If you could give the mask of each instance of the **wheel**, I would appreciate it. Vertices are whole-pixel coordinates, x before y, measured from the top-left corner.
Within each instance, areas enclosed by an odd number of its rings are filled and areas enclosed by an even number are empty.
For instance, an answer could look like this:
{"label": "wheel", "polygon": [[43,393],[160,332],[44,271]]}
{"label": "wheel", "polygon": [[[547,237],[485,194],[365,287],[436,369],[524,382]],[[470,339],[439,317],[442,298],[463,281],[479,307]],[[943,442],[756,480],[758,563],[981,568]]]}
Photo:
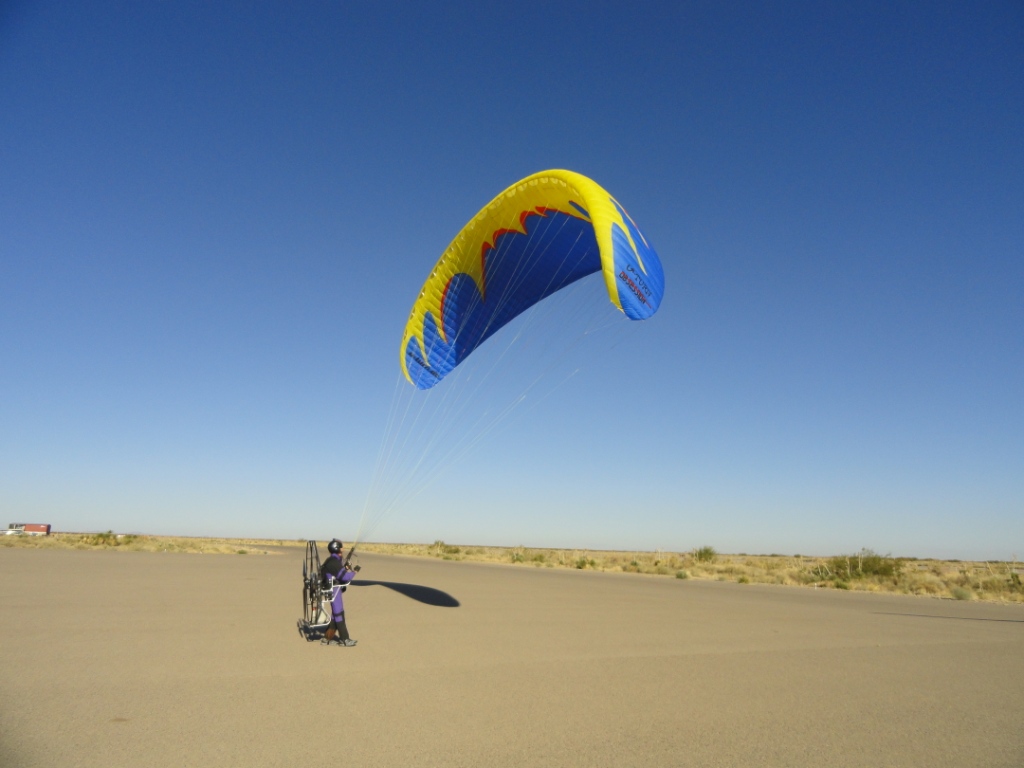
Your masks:
{"label": "wheel", "polygon": [[319,608],[320,590],[319,591],[320,570],[321,566],[316,541],[307,541],[306,552],[303,564],[303,619],[307,624],[311,624],[316,620]]}

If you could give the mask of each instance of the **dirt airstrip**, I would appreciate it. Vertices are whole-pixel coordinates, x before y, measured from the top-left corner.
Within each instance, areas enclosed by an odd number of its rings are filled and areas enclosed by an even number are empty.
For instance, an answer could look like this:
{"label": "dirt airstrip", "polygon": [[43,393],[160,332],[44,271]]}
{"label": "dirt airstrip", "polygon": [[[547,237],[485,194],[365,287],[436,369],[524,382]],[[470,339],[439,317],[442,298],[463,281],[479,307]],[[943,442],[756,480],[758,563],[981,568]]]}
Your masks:
{"label": "dirt airstrip", "polygon": [[364,766],[854,766],[1024,766],[1024,607],[893,596],[364,555],[360,582],[345,595],[356,649],[326,648],[299,635],[301,548],[277,556],[199,555],[11,548],[0,551],[0,766],[290,766],[333,763]]}

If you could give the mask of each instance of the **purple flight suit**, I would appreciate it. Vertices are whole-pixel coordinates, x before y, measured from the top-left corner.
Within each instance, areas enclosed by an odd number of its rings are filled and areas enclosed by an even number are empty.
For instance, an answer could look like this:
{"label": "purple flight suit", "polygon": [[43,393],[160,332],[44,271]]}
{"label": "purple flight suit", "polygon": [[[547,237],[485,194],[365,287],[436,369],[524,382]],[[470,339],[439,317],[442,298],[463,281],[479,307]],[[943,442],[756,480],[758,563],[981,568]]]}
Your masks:
{"label": "purple flight suit", "polygon": [[[347,585],[354,579],[355,572],[345,567],[344,561],[339,554],[331,554],[323,564],[322,569],[323,578],[326,584],[329,576],[335,584]],[[337,626],[340,630],[344,625],[344,610],[342,589],[336,589],[332,601],[332,626]],[[343,633],[347,638],[347,630]]]}

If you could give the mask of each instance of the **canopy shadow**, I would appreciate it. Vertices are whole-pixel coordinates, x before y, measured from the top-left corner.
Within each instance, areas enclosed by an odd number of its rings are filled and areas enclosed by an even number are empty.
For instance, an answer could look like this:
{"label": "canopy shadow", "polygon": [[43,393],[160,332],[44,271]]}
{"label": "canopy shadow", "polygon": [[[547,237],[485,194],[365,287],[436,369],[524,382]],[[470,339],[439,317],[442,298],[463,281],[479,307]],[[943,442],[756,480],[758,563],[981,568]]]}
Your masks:
{"label": "canopy shadow", "polygon": [[460,602],[448,593],[434,588],[414,584],[367,580],[353,580],[349,585],[354,587],[375,586],[382,586],[397,592],[409,598],[431,606],[451,608],[460,606]]}
{"label": "canopy shadow", "polygon": [[993,622],[1010,623],[1024,623],[1024,619],[1009,619],[978,617],[955,616],[945,615],[910,613],[906,613],[875,611],[874,614],[879,615],[889,615],[909,617],[969,621]]}

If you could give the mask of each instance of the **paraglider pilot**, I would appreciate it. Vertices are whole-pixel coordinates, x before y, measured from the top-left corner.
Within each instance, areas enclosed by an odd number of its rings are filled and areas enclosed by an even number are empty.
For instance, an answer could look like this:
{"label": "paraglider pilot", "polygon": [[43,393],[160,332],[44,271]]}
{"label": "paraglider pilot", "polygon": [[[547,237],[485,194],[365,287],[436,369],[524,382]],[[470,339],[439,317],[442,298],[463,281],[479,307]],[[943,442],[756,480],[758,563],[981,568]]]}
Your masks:
{"label": "paraglider pilot", "polygon": [[351,569],[342,557],[343,543],[335,537],[328,545],[329,556],[322,566],[321,571],[321,578],[325,586],[335,586],[332,602],[332,618],[325,635],[324,644],[335,644],[348,647],[355,646],[358,642],[350,638],[345,620],[342,592],[352,580],[358,567]]}

